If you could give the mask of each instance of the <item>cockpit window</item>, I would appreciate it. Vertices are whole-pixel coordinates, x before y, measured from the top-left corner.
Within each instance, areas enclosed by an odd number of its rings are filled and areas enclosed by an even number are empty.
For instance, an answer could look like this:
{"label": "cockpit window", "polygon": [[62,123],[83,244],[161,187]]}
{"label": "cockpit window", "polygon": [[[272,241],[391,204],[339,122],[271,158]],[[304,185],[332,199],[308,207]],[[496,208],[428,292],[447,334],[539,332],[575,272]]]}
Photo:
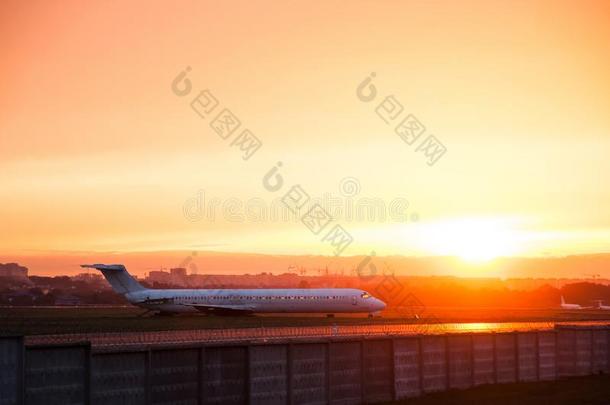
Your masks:
{"label": "cockpit window", "polygon": [[361,294],[361,298],[366,299],[371,298],[371,295],[366,292],[364,292]]}

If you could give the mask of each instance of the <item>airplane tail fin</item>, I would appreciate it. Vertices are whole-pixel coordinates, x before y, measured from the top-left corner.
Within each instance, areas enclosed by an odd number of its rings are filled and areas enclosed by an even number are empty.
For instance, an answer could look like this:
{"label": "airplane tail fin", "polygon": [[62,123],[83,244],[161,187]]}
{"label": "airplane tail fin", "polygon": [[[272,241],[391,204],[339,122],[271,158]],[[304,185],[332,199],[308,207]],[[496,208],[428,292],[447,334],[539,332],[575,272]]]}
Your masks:
{"label": "airplane tail fin", "polygon": [[128,273],[124,265],[120,264],[107,265],[103,264],[85,264],[80,267],[87,268],[93,268],[101,271],[116,293],[125,294],[138,291],[146,290],[135,278]]}

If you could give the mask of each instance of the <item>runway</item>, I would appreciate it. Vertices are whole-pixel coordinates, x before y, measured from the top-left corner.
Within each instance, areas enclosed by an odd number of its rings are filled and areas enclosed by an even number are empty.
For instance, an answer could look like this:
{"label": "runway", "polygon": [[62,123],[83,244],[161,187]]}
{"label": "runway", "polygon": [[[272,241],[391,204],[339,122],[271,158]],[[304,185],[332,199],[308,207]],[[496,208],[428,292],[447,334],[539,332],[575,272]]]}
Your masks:
{"label": "runway", "polygon": [[194,343],[260,343],[284,341],[295,341],[317,339],[336,339],[361,337],[368,338],[396,336],[404,336],[488,332],[502,333],[551,330],[562,326],[610,328],[610,321],[573,321],[569,322],[517,322],[495,323],[448,323],[426,324],[390,324],[305,326],[293,327],[266,327],[178,330],[138,332],[81,333],[26,336],[25,341],[27,346],[40,345],[69,344],[89,341],[94,349],[98,349],[150,345],[180,345]]}

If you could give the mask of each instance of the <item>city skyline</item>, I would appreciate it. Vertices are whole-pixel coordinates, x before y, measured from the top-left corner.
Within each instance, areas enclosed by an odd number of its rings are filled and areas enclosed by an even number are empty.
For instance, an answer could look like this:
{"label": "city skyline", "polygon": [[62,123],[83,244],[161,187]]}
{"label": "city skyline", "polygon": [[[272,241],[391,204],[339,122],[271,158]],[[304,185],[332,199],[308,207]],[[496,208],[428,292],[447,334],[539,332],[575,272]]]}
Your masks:
{"label": "city skyline", "polygon": [[425,277],[449,276],[468,278],[491,278],[586,279],[595,280],[610,279],[610,254],[579,255],[556,257],[502,257],[484,262],[470,262],[458,257],[440,256],[386,256],[372,255],[350,256],[290,255],[270,255],[258,253],[243,253],[196,251],[163,251],[159,252],[56,252],[52,253],[40,252],[20,256],[0,254],[0,263],[16,262],[29,268],[29,274],[42,276],[75,275],[81,272],[80,263],[87,261],[125,264],[139,278],[152,271],[175,268],[185,268],[188,274],[209,275],[252,275],[264,273],[276,274],[291,273],[299,274],[302,269],[308,275],[323,274],[326,270],[330,274],[359,275],[374,275],[377,279],[389,275]]}

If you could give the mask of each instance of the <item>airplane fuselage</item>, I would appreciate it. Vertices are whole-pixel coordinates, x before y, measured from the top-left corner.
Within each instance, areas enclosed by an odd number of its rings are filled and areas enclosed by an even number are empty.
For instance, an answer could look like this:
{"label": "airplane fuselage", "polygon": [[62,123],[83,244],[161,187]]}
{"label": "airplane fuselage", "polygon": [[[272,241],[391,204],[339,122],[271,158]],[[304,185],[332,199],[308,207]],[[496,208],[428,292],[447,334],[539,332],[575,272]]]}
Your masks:
{"label": "airplane fuselage", "polygon": [[192,290],[180,289],[147,289],[126,294],[126,298],[133,304],[148,309],[168,313],[222,312],[224,310],[228,312],[271,313],[371,313],[383,310],[386,306],[383,302],[358,289],[334,289],[196,289]]}

